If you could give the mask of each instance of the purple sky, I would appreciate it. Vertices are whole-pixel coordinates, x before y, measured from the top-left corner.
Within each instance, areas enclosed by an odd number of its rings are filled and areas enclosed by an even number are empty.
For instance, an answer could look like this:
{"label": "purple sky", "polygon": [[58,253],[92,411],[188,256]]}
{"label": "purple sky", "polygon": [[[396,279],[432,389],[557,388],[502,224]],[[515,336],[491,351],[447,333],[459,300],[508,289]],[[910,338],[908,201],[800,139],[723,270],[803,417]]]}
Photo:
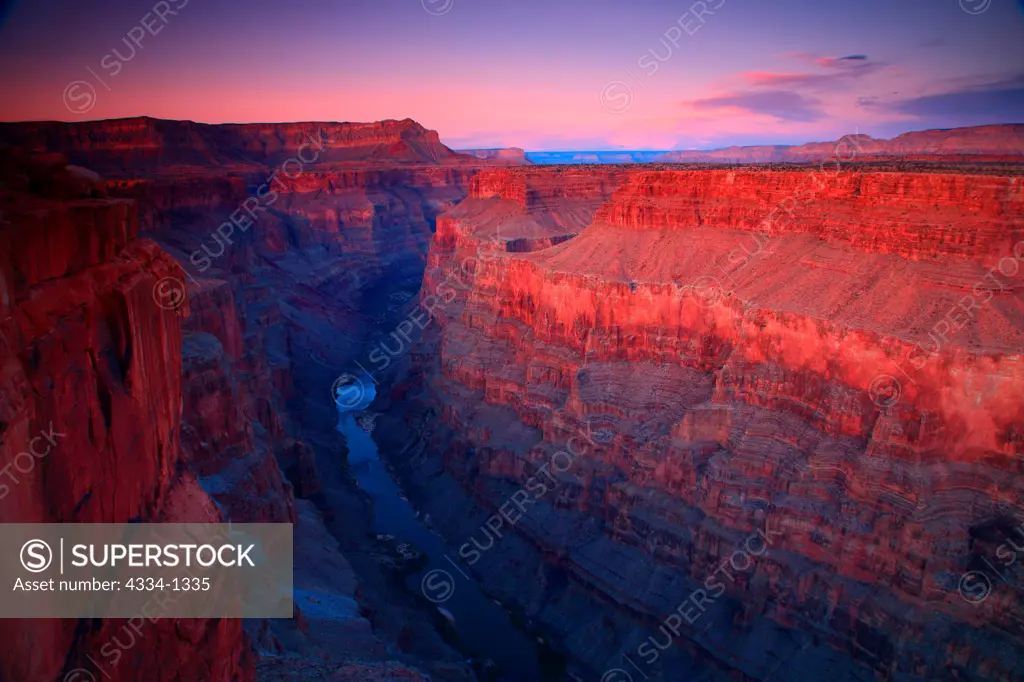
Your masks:
{"label": "purple sky", "polygon": [[821,140],[858,132],[886,138],[907,130],[1024,121],[1024,15],[1019,0],[785,0],[709,0],[697,3],[656,0],[175,0],[155,1],[21,0],[8,7],[0,31],[0,83],[5,93],[0,118],[78,120],[143,115],[210,122],[413,119],[436,130],[450,147],[520,146],[529,149],[664,149]]}

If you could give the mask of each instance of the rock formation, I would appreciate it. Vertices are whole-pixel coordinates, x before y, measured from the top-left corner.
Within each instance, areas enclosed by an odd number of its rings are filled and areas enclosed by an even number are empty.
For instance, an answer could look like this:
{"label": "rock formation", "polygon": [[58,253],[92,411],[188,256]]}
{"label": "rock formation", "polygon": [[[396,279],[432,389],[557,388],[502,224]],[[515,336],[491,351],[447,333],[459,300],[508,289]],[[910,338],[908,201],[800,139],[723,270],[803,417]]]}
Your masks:
{"label": "rock formation", "polygon": [[[1024,593],[1019,563],[1005,563],[1014,513],[1024,520],[1024,401],[1024,301],[1019,283],[1024,252],[1024,195],[1020,177],[1003,175],[745,170],[659,171],[554,168],[486,171],[474,177],[469,198],[438,219],[421,301],[436,323],[427,329],[402,405],[378,431],[415,455],[405,473],[419,488],[420,502],[486,586],[564,644],[585,677],[639,663],[653,679],[657,671],[772,680],[784,664],[792,679],[864,679],[1020,679]],[[980,603],[965,595],[964,581],[998,559],[1008,573]],[[708,577],[757,537],[726,580]],[[649,643],[663,622],[679,635],[671,648]]]}
{"label": "rock formation", "polygon": [[[0,679],[58,680],[77,669],[101,679],[190,679],[214,682],[291,679],[314,670],[344,677],[341,661],[360,660],[366,670],[442,679],[469,680],[472,674],[409,597],[388,584],[380,569],[388,550],[373,541],[362,495],[339,466],[345,444],[333,430],[333,406],[327,398],[332,380],[351,363],[375,327],[374,315],[386,320],[396,292],[414,293],[421,279],[434,218],[464,196],[471,176],[486,162],[456,155],[415,122],[212,126],[148,118],[79,124],[36,123],[0,125],[0,176],[0,323],[4,385],[0,393],[0,460],[13,477],[0,488],[1,521],[292,521],[296,523],[296,619],[243,625],[238,620],[161,620],[136,635],[121,621],[6,621],[9,653],[0,656]],[[30,438],[53,430],[57,444],[42,462],[21,461]],[[359,556],[353,566],[342,553],[351,549]]]}
{"label": "rock formation", "polygon": [[248,124],[210,124],[139,117],[77,123],[40,122],[22,123],[0,123],[0,142],[30,149],[64,153],[71,162],[105,174],[122,173],[132,175],[153,170],[172,171],[185,167],[265,167],[276,164],[296,155],[312,134],[330,141],[321,161],[336,163],[432,164],[468,162],[441,143],[436,131],[427,130],[413,120],[360,123],[325,122]]}
{"label": "rock formation", "polygon": [[[77,124],[0,124],[0,467],[0,522],[195,521],[293,521],[296,535],[296,617],[283,621],[160,620],[134,635],[121,620],[4,621],[0,679],[56,681],[78,669],[108,680],[473,679],[473,673],[410,594],[386,575],[391,548],[369,531],[372,510],[349,476],[328,390],[337,375],[362,359],[381,381],[375,437],[409,481],[418,507],[489,591],[545,636],[587,680],[637,662],[649,673],[778,681],[791,668],[846,681],[871,673],[886,679],[1019,679],[1024,588],[1011,546],[1022,493],[1024,314],[1018,281],[1024,234],[1021,177],[951,168],[933,173],[792,169],[536,168],[453,152],[415,122],[212,125],[140,118]],[[369,349],[381,333],[402,329],[422,281],[419,305],[430,314],[416,350],[378,365]],[[952,132],[957,144],[908,142],[897,152],[988,155],[1006,131]],[[43,458],[22,454],[40,433],[53,441]],[[978,586],[991,565],[1004,569],[979,599]]]}
{"label": "rock formation", "polygon": [[[0,459],[5,477],[0,489],[0,522],[124,522],[140,518],[166,522],[217,522],[225,517],[188,468],[182,444],[182,321],[189,312],[188,301],[163,287],[183,274],[179,265],[152,241],[138,238],[138,219],[133,201],[108,197],[93,177],[52,156],[39,159],[17,158],[16,172],[5,157],[3,206],[17,206],[17,213],[5,211],[5,224],[0,225],[0,378]],[[116,620],[4,620],[0,628],[8,644],[0,658],[0,678],[7,680],[53,680],[74,669],[86,669],[90,652],[100,663],[106,680],[204,679],[219,682],[254,680],[253,660],[237,620],[155,620],[139,624]],[[48,445],[42,458],[29,446],[41,433]],[[64,181],[69,177],[84,179],[77,184]]]}

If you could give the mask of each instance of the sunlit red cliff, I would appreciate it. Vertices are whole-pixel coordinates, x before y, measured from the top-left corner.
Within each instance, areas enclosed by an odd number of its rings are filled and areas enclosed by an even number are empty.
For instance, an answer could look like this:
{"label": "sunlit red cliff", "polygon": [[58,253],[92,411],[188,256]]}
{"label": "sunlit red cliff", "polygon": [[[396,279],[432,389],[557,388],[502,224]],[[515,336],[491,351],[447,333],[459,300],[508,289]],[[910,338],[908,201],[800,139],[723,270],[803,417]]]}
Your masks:
{"label": "sunlit red cliff", "polygon": [[[369,531],[373,511],[352,483],[328,394],[333,380],[417,304],[431,315],[417,346],[380,373],[377,440],[421,509],[455,549],[553,454],[573,442],[573,466],[558,474],[558,485],[471,570],[491,595],[542,630],[582,679],[595,679],[641,642],[751,532],[770,531],[773,544],[657,665],[714,679],[885,679],[1021,679],[1023,581],[1008,581],[977,605],[958,594],[960,576],[997,557],[1024,496],[1024,300],[1021,296],[1024,185],[1004,153],[1019,148],[1019,126],[932,132],[886,142],[858,139],[858,154],[931,159],[931,172],[884,171],[852,162],[762,169],[689,166],[514,167],[518,154],[457,154],[416,122],[210,125],[141,118],[78,124],[2,124],[0,159],[0,461],[9,461],[50,425],[68,437],[0,500],[1,522],[288,521],[296,523],[296,615],[290,621],[166,620],[150,625],[104,680],[475,679],[474,671],[429,618],[436,614],[387,578],[396,563],[394,546]],[[11,646],[0,652],[0,680],[58,680],[125,632],[123,621],[32,621],[0,623]],[[275,198],[243,229],[232,220],[274,173]],[[833,144],[783,159],[742,157],[734,161],[817,161]],[[295,173],[281,165],[298,154],[317,156]]]}
{"label": "sunlit red cliff", "polygon": [[[1019,582],[979,605],[964,601],[956,581],[993,556],[1022,500],[1022,461],[1024,309],[1017,278],[1024,236],[1024,199],[1020,176],[920,173],[801,170],[610,171],[605,169],[485,171],[474,178],[469,198],[438,220],[423,290],[439,321],[421,349],[420,400],[444,425],[412,423],[414,437],[431,439],[418,468],[435,458],[481,504],[495,510],[563,449],[577,454],[569,470],[558,474],[558,495],[539,502],[515,530],[526,542],[488,554],[477,568],[489,588],[550,625],[593,668],[616,667],[614,653],[633,646],[745,538],[760,529],[780,534],[776,544],[699,625],[684,628],[686,637],[719,669],[761,679],[798,651],[834,658],[837,674],[865,668],[898,680],[913,674],[938,680],[950,669],[1007,681],[1020,673],[1013,651],[1024,593]],[[535,567],[549,563],[571,577],[568,583],[529,582]],[[688,665],[685,653],[666,653],[661,670]],[[446,516],[466,536],[479,531]],[[608,602],[618,606],[620,617],[608,617]]]}

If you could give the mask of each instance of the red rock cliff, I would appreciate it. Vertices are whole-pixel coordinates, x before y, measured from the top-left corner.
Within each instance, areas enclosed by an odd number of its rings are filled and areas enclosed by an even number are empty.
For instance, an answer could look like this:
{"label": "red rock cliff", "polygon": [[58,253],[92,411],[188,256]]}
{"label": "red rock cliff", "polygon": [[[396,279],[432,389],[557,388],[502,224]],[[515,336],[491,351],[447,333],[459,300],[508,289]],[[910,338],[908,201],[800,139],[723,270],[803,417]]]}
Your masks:
{"label": "red rock cliff", "polygon": [[[0,488],[0,522],[126,522],[137,518],[173,522],[214,522],[223,518],[186,464],[181,443],[182,375],[181,323],[190,310],[165,284],[182,275],[180,267],[152,241],[137,238],[138,222],[134,202],[104,197],[101,185],[80,174],[81,183],[37,196],[17,187],[3,191],[4,205],[16,205],[0,227],[0,453],[4,478]],[[252,660],[239,620],[161,620],[145,623],[138,635],[121,620],[5,620],[0,629],[8,644],[0,655],[0,678],[7,680],[54,680],[76,668],[94,669],[84,658],[90,652],[103,659],[105,680],[188,679],[234,682],[254,679]],[[36,188],[68,169],[52,158],[40,168],[24,163]],[[27,456],[31,442],[42,434],[49,444],[43,457]]]}
{"label": "red rock cliff", "polygon": [[100,172],[128,174],[185,167],[264,166],[281,162],[301,152],[306,158],[326,139],[330,148],[323,159],[330,162],[381,161],[391,164],[412,163],[458,163],[469,159],[453,152],[440,142],[438,134],[409,119],[364,123],[319,122],[215,125],[141,117],[77,123],[40,122],[0,124],[0,141],[33,149],[63,153],[73,162]]}
{"label": "red rock cliff", "polygon": [[[782,650],[763,635],[774,627],[814,633],[849,662],[900,679],[913,674],[938,680],[952,667],[1006,681],[1022,675],[1019,659],[1004,655],[1020,635],[1024,583],[1006,584],[980,605],[957,594],[957,579],[994,554],[1009,514],[1023,512],[1024,412],[1024,298],[1021,294],[1024,201],[1018,176],[742,171],[628,172],[610,198],[598,196],[592,222],[554,245],[512,248],[563,221],[565,199],[548,208],[531,203],[529,189],[547,175],[549,196],[573,195],[582,178],[550,170],[486,172],[474,177],[472,197],[438,220],[422,303],[437,319],[423,352],[424,398],[448,426],[434,431],[433,444],[450,472],[486,506],[495,509],[568,446],[573,466],[557,475],[557,492],[528,513],[514,531],[575,580],[562,587],[501,583],[512,564],[487,565],[490,586],[543,621],[553,601],[575,610],[581,589],[647,618],[649,631],[746,537],[758,531],[778,534],[773,546],[729,591],[733,610],[715,610],[715,628],[682,626],[689,643],[722,666],[759,678],[768,674],[767,652]],[[571,634],[602,611],[598,605],[578,622],[548,621],[595,671],[616,666],[610,652],[636,636],[635,625],[590,626],[587,646]]]}
{"label": "red rock cliff", "polygon": [[[326,459],[336,482],[340,450],[327,389],[374,328],[364,309],[376,314],[396,292],[419,284],[434,217],[463,197],[475,168],[440,164],[445,154],[433,136],[410,122],[335,127],[340,151],[326,149],[299,172],[279,173],[272,200],[259,190],[275,176],[271,162],[303,142],[294,126],[238,126],[229,133],[251,138],[251,150],[220,128],[139,119],[102,125],[22,124],[1,131],[46,150],[69,149],[70,156],[116,171],[109,181],[52,153],[29,155],[15,148],[12,173],[0,164],[0,182],[17,188],[17,205],[2,215],[0,313],[5,327],[3,365],[10,382],[0,394],[14,415],[0,420],[18,439],[3,432],[4,458],[23,451],[26,430],[91,388],[80,379],[103,369],[98,396],[75,407],[90,414],[87,434],[73,434],[93,449],[73,456],[9,497],[8,513],[25,520],[185,520],[296,521],[296,587],[313,599],[339,600],[343,609],[296,620],[249,624],[252,647],[238,621],[163,621],[114,666],[113,679],[249,680],[253,673],[251,648],[266,652],[259,669],[307,666],[306,655],[321,663],[325,651],[356,651],[374,669],[392,656],[361,613],[378,611],[373,626],[394,639],[416,635],[402,650],[436,664],[442,679],[465,679],[462,667],[420,613],[371,587],[360,595],[356,612],[357,579],[324,527],[333,510],[318,511],[309,499],[324,500],[318,458]],[[0,656],[0,678],[50,680],[78,666],[99,674],[85,659],[121,633],[121,622],[12,623],[6,628],[12,642],[34,642],[32,656]],[[247,199],[260,195],[263,209],[250,224],[225,232]],[[366,520],[356,516],[341,524],[355,537]],[[51,298],[65,304],[59,315],[44,307]],[[45,197],[22,197],[41,187]],[[341,502],[346,512],[363,502]],[[41,388],[33,392],[21,371]]]}

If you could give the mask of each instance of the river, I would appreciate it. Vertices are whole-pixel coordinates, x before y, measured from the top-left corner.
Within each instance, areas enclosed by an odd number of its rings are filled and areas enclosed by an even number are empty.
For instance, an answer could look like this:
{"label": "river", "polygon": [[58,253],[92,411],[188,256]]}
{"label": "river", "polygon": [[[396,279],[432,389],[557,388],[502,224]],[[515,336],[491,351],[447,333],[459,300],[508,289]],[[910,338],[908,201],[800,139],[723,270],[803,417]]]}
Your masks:
{"label": "river", "polygon": [[521,681],[564,678],[557,676],[541,675],[539,642],[516,626],[505,609],[485,595],[471,575],[447,557],[452,556],[442,538],[423,524],[382,461],[372,436],[356,422],[357,413],[367,408],[376,395],[372,379],[364,375],[355,384],[339,389],[337,404],[339,413],[338,430],[345,436],[349,451],[348,459],[350,471],[361,488],[372,498],[374,505],[374,530],[410,543],[424,553],[427,563],[420,571],[408,577],[405,583],[409,589],[425,597],[447,612],[464,650],[479,660],[489,659],[499,666],[500,674],[492,679]]}

